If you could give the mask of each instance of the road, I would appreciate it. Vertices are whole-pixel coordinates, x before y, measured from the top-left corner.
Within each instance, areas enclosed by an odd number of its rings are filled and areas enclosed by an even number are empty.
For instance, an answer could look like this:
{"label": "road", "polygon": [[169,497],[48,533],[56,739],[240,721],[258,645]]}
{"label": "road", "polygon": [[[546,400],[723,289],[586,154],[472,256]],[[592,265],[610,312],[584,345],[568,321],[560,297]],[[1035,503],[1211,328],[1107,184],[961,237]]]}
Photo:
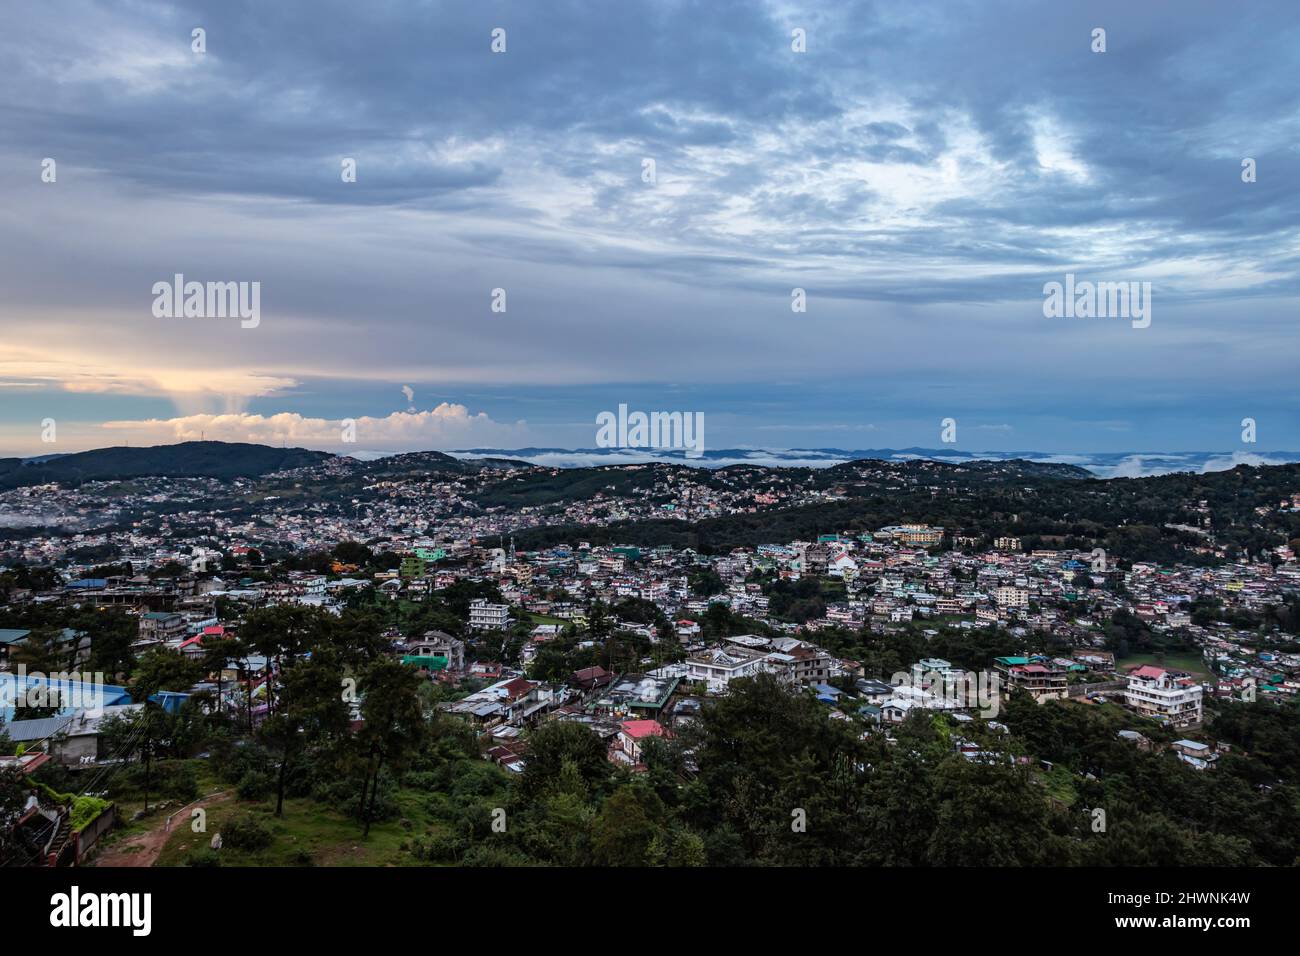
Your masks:
{"label": "road", "polygon": [[160,817],[150,829],[113,844],[95,857],[89,865],[99,867],[151,867],[156,862],[168,840],[179,826],[188,826],[190,818],[189,810],[195,807],[205,807],[222,802],[230,797],[234,791],[221,791],[207,796],[173,813]]}

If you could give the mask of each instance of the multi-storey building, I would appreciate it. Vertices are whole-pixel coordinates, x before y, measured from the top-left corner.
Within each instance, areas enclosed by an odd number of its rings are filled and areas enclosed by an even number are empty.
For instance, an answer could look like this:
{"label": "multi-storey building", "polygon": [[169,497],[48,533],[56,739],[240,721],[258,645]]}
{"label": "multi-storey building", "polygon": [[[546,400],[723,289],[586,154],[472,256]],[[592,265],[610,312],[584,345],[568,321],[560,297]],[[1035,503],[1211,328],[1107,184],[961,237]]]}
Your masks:
{"label": "multi-storey building", "polygon": [[1199,683],[1189,676],[1166,671],[1153,665],[1146,665],[1129,673],[1125,699],[1127,706],[1141,714],[1180,727],[1201,723],[1203,689]]}
{"label": "multi-storey building", "polygon": [[472,601],[469,610],[469,625],[472,629],[481,630],[505,630],[507,626],[509,605],[488,603],[485,599],[480,598]]}
{"label": "multi-storey building", "polygon": [[831,676],[831,656],[820,648],[802,641],[787,639],[781,639],[773,643],[778,650],[769,656],[770,668],[782,678],[799,685],[807,685],[823,683]]}
{"label": "multi-storey building", "polygon": [[686,660],[687,680],[704,682],[710,692],[717,693],[725,692],[730,681],[742,677],[751,677],[769,668],[767,657],[763,652],[733,645],[724,650],[714,649],[691,655]]}
{"label": "multi-storey building", "polygon": [[1017,688],[1025,690],[1039,702],[1049,699],[1065,699],[1068,695],[1067,672],[1047,662],[1023,657],[1001,657],[995,659],[995,666],[1000,675],[1008,693]]}
{"label": "multi-storey building", "polygon": [[1001,586],[995,589],[994,597],[998,606],[1008,608],[1026,608],[1029,602],[1028,590],[1024,588],[1009,586]]}
{"label": "multi-storey building", "polygon": [[463,642],[440,630],[433,630],[425,633],[420,640],[409,642],[406,653],[413,657],[444,658],[446,670],[459,673],[465,669],[465,646]]}
{"label": "multi-storey building", "polygon": [[139,619],[137,644],[142,646],[147,645],[155,645],[182,639],[186,632],[186,622],[184,617],[178,613],[156,612],[145,612]]}
{"label": "multi-storey building", "polygon": [[922,524],[907,524],[899,526],[891,526],[881,530],[893,536],[894,540],[909,545],[937,545],[943,541],[944,529],[940,527],[934,527]]}

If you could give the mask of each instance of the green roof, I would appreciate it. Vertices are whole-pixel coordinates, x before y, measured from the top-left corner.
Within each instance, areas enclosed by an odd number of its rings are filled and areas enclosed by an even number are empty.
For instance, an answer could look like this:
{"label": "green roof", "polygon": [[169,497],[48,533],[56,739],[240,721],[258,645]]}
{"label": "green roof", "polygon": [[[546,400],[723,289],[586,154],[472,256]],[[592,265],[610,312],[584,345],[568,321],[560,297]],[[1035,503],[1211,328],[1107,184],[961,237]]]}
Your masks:
{"label": "green roof", "polygon": [[1009,666],[1025,665],[1029,663],[1029,657],[997,657],[994,662]]}
{"label": "green roof", "polygon": [[401,659],[402,664],[412,664],[418,667],[434,670],[441,670],[446,668],[448,661],[447,657],[443,656],[419,655],[404,655]]}

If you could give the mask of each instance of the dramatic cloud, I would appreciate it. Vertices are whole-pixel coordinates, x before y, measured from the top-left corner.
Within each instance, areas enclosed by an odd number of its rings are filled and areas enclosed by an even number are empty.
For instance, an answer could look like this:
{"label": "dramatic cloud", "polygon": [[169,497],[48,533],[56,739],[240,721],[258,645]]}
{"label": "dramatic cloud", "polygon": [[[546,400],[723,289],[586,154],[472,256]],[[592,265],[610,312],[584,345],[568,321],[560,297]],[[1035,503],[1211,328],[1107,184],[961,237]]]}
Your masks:
{"label": "dramatic cloud", "polygon": [[[1300,91],[1286,70],[1300,41],[1300,17],[1291,1],[1054,4],[1012,0],[957,0],[941,5],[859,0],[816,11],[774,3],[670,0],[359,4],[343,1],[70,3],[13,6],[0,33],[0,288],[0,435],[28,435],[11,446],[30,452],[31,423],[54,414],[77,436],[103,421],[235,413],[337,420],[350,408],[379,420],[393,410],[395,381],[425,402],[461,403],[503,421],[527,418],[535,441],[581,444],[595,413],[625,400],[710,414],[716,441],[813,445],[869,423],[881,445],[934,444],[941,417],[964,423],[959,434],[1053,451],[1234,447],[1240,417],[1254,416],[1274,447],[1300,446],[1294,324],[1300,288]],[[1042,286],[1070,272],[1090,281],[1151,281],[1153,323],[1043,318]],[[196,282],[260,282],[261,320],[155,317],[149,289],[179,273]],[[1091,29],[1106,26],[1107,52],[1090,51]],[[507,30],[507,52],[490,51],[490,30]],[[807,53],[791,51],[793,28],[807,31]],[[206,30],[206,53],[191,51],[191,30]],[[807,312],[791,311],[793,288],[806,290]],[[1244,159],[1255,160],[1256,182],[1241,181]],[[56,181],[42,181],[43,159],[55,161]]]}
{"label": "dramatic cloud", "polygon": [[143,367],[125,357],[121,364],[108,365],[103,356],[95,356],[92,349],[73,347],[56,354],[17,349],[0,343],[0,369],[7,378],[0,387],[19,385],[53,388],[82,393],[115,393],[171,396],[180,400],[182,396],[237,396],[245,398],[272,394],[295,385],[294,380],[252,370],[212,367],[200,359],[183,367]]}

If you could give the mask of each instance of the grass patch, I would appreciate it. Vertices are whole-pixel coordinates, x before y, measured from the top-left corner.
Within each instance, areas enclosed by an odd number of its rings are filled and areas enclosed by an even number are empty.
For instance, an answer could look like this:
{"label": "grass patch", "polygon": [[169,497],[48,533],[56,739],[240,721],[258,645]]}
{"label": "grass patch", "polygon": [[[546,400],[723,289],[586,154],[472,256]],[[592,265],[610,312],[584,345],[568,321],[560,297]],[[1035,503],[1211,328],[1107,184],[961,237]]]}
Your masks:
{"label": "grass patch", "polygon": [[1042,782],[1048,794],[1055,800],[1067,807],[1072,806],[1079,796],[1074,783],[1074,774],[1067,768],[1057,764],[1051,771],[1039,772]]}
{"label": "grass patch", "polygon": [[209,849],[211,838],[233,817],[250,813],[273,833],[270,846],[253,852],[224,847],[218,854],[222,866],[387,866],[422,865],[402,847],[413,839],[433,835],[440,827],[431,809],[431,796],[423,791],[402,788],[395,797],[400,811],[397,819],[373,823],[368,838],[362,836],[362,824],[309,798],[286,799],[282,818],[274,817],[275,797],[260,801],[228,800],[208,808],[206,833],[195,834],[184,824],[169,838],[159,857],[157,866],[183,866],[191,853]]}
{"label": "grass patch", "polygon": [[1167,669],[1185,672],[1203,678],[1211,675],[1203,659],[1199,654],[1185,652],[1169,654],[1152,653],[1130,656],[1117,662],[1117,668],[1123,673],[1132,667],[1149,664]]}
{"label": "grass patch", "polygon": [[526,615],[534,625],[564,625],[570,623],[563,619],[556,617],[538,614],[529,612]]}

